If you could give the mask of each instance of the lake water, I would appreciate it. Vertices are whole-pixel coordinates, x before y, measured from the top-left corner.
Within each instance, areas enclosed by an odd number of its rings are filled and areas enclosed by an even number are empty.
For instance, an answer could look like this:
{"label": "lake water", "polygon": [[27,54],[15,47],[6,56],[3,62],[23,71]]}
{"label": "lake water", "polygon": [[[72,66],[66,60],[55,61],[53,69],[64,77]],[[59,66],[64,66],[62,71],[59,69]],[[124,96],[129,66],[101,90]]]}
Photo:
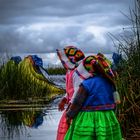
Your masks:
{"label": "lake water", "polygon": [[61,116],[62,112],[60,112],[57,110],[57,106],[60,99],[60,98],[55,100],[50,104],[43,108],[38,107],[26,108],[19,108],[3,109],[5,110],[0,109],[0,140],[55,140],[56,138],[56,134],[59,120]]}

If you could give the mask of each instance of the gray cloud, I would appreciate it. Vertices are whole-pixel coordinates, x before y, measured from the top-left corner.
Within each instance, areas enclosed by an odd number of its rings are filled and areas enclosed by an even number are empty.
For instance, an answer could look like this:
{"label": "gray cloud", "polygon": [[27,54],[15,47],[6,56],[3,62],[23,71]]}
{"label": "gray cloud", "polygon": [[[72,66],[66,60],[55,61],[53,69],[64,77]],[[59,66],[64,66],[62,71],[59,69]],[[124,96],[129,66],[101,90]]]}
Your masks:
{"label": "gray cloud", "polygon": [[129,6],[132,6],[134,0],[120,0],[116,1],[112,0],[77,0],[73,1],[69,0],[37,0],[39,1],[31,0],[0,0],[0,52],[27,52],[42,53],[55,52],[56,48],[62,48],[66,45],[72,44],[77,46],[82,49],[86,52],[91,52],[93,49],[93,53],[99,51],[106,53],[110,53],[115,50],[112,43],[110,38],[106,35],[110,32],[117,35],[121,32],[123,27],[129,27],[129,21],[121,12],[125,13],[126,15],[129,14]]}
{"label": "gray cloud", "polygon": [[[118,1],[110,0],[105,1],[101,0],[79,0],[73,1],[63,0],[59,1],[55,0],[41,0],[37,1],[31,0],[0,0],[0,15],[1,23],[5,24],[10,23],[16,23],[14,24],[23,23],[31,23],[36,21],[46,19],[46,21],[48,17],[67,17],[84,15],[91,14],[95,14],[95,16],[102,16],[107,15],[105,16],[112,14],[116,15],[120,11],[126,9],[128,1],[128,0],[124,0],[123,1],[119,0]],[[129,0],[130,1],[130,2],[133,0]]]}

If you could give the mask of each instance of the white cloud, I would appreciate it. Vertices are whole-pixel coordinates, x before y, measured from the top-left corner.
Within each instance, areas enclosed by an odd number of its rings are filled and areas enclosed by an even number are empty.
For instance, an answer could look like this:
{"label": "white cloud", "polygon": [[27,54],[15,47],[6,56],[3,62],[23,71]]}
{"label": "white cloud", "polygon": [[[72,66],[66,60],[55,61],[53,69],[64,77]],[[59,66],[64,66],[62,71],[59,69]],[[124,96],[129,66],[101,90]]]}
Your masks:
{"label": "white cloud", "polygon": [[88,27],[87,27],[86,31],[87,31],[93,34],[95,38],[94,39],[98,42],[100,42],[100,44],[105,45],[106,44],[106,40],[104,36],[105,34],[106,32],[107,34],[107,28],[98,26],[90,26]]}

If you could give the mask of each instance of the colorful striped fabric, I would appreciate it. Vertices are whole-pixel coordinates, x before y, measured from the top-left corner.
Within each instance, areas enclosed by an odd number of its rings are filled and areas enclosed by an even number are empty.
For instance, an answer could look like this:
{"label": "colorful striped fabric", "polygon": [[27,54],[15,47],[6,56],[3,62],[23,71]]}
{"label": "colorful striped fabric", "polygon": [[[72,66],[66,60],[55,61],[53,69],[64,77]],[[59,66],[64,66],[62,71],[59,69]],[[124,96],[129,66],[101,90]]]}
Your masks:
{"label": "colorful striped fabric", "polygon": [[111,63],[103,54],[99,53],[97,55],[93,55],[87,56],[87,57],[83,59],[82,64],[81,62],[77,68],[76,69],[76,73],[79,75],[81,75],[79,76],[84,78],[82,79],[88,79],[86,78],[92,77],[99,74],[100,75],[102,75],[107,78],[113,82],[114,82],[115,75],[114,74],[111,68]]}
{"label": "colorful striped fabric", "polygon": [[80,61],[83,59],[84,59],[85,56],[83,52],[79,49],[73,46],[68,46],[63,49],[61,50],[56,50],[57,52],[57,54],[59,58],[61,61],[61,62],[66,69],[73,69],[78,66]]}

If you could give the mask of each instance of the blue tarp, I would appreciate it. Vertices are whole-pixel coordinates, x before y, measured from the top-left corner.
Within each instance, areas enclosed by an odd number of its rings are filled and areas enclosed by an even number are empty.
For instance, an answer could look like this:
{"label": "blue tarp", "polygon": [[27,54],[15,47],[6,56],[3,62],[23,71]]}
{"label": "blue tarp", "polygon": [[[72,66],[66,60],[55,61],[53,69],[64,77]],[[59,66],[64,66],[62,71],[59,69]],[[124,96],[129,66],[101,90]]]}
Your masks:
{"label": "blue tarp", "polygon": [[122,59],[122,55],[114,52],[112,57],[113,61],[113,62],[116,66]]}
{"label": "blue tarp", "polygon": [[36,55],[31,55],[32,58],[36,66],[44,67],[43,66],[43,62],[41,58]]}
{"label": "blue tarp", "polygon": [[120,65],[120,63],[122,60],[122,55],[114,52],[112,56],[113,61],[112,66],[112,68],[115,72],[117,70],[119,65]]}
{"label": "blue tarp", "polygon": [[21,60],[22,61],[21,57],[19,56],[13,56],[13,58],[12,56],[10,60],[12,60],[16,63],[18,64]]}

